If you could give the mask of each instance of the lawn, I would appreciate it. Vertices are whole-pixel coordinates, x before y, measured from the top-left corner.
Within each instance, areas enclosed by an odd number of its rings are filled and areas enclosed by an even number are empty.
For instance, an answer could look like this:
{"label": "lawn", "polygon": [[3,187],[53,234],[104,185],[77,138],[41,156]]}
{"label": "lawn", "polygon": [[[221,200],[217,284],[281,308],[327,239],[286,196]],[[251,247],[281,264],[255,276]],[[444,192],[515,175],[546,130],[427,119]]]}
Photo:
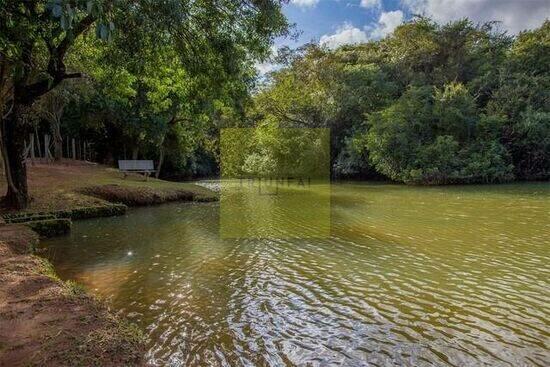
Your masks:
{"label": "lawn", "polygon": [[[185,200],[211,200],[215,197],[213,192],[203,187],[190,183],[164,181],[150,177],[146,182],[142,175],[134,174],[124,177],[117,169],[102,165],[79,161],[64,160],[59,163],[28,163],[28,182],[31,199],[30,207],[26,211],[39,211],[62,210],[79,207],[105,204],[107,200],[125,202],[125,194],[129,194],[132,198],[130,205],[139,197],[147,198],[143,204],[151,204],[180,199]],[[4,193],[6,189],[5,179],[2,174],[0,186],[0,192]],[[7,208],[1,208],[0,212],[8,212]]]}

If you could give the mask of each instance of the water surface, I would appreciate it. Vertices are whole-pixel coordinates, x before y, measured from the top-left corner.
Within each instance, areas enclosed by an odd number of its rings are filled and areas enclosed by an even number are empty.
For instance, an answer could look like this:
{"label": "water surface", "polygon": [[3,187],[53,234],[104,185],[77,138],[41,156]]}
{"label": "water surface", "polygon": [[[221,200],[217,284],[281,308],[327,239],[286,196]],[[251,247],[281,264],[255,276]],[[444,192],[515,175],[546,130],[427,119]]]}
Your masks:
{"label": "water surface", "polygon": [[219,239],[219,204],[174,204],[133,210],[123,217],[77,221],[70,236],[47,240],[43,245],[62,279],[75,279],[97,294],[110,300],[113,306],[142,326],[148,336],[149,358],[152,363],[177,366],[234,365],[451,366],[480,365],[503,366],[550,366],[550,184],[419,188],[394,185],[350,183],[331,186],[331,237],[322,239]]}

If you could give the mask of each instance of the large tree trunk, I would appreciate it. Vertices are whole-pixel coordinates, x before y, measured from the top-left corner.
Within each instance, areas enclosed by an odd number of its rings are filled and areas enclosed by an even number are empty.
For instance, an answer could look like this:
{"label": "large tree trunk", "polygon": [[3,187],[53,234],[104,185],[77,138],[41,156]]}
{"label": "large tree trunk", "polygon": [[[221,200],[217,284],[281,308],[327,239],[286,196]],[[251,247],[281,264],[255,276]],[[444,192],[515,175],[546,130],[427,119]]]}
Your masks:
{"label": "large tree trunk", "polygon": [[138,146],[134,146],[132,152],[132,160],[137,160],[138,158],[139,151],[139,147]]}
{"label": "large tree trunk", "polygon": [[[16,64],[22,68],[15,73],[11,73],[13,88],[13,94],[11,100],[13,108],[7,116],[2,116],[1,122],[2,138],[2,152],[5,162],[5,168],[8,187],[4,201],[8,206],[19,209],[27,208],[29,201],[26,168],[24,157],[24,140],[28,135],[28,127],[23,123],[22,113],[24,109],[30,106],[42,95],[56,86],[63,80],[69,78],[81,77],[81,73],[67,73],[64,63],[64,59],[67,51],[77,37],[87,30],[95,22],[96,17],[89,14],[73,25],[71,33],[67,32],[66,36],[60,39],[56,46],[50,45],[47,38],[49,57],[47,68],[48,77],[44,77],[31,83],[31,76],[36,69],[32,71],[35,40],[31,37],[21,37],[21,51]],[[32,4],[29,8],[30,12],[36,7]],[[33,14],[32,22],[37,15]],[[42,15],[49,15],[45,11]]]}
{"label": "large tree trunk", "polygon": [[62,158],[62,145],[63,141],[61,133],[60,125],[60,121],[56,121],[53,125],[52,128],[52,132],[54,143],[54,160],[59,162]]}
{"label": "large tree trunk", "polygon": [[21,112],[22,106],[14,106],[13,110],[2,122],[2,153],[4,160],[4,166],[6,178],[8,186],[4,201],[7,206],[18,209],[23,209],[27,207],[29,203],[26,164],[24,154],[25,148],[24,137],[27,136],[25,127],[21,117]]}

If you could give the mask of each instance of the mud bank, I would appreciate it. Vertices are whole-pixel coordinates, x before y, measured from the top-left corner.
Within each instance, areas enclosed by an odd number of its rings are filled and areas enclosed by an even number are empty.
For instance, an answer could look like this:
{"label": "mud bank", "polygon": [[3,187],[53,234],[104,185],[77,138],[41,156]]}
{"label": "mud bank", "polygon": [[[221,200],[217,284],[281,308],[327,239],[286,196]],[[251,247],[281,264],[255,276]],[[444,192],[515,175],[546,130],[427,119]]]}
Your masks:
{"label": "mud bank", "polygon": [[143,336],[140,330],[115,314],[101,301],[86,294],[80,286],[73,282],[64,282],[57,278],[50,264],[42,258],[32,255],[29,251],[38,241],[38,235],[26,226],[17,224],[0,224],[0,366],[118,366],[125,365],[138,366],[145,365]]}

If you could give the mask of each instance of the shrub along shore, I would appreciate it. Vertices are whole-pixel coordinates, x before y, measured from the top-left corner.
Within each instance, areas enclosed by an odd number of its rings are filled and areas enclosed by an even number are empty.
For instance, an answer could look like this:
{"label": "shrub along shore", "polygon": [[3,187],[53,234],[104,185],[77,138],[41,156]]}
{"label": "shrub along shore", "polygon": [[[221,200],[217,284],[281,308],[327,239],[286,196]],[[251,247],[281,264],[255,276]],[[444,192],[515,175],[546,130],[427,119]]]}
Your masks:
{"label": "shrub along shore", "polygon": [[72,220],[125,214],[129,206],[153,205],[173,201],[212,201],[217,199],[214,193],[202,187],[186,183],[177,183],[151,179],[145,182],[139,176],[131,176],[123,180],[117,171],[103,166],[67,161],[62,164],[31,166],[29,170],[30,191],[34,194],[30,209],[20,212],[0,210],[0,239],[0,341],[0,365],[18,366],[41,365],[99,365],[103,366],[144,365],[144,337],[139,329],[111,311],[105,303],[89,295],[77,284],[70,281],[64,282],[58,278],[49,262],[33,254],[40,237],[46,237],[66,233],[70,228]]}

